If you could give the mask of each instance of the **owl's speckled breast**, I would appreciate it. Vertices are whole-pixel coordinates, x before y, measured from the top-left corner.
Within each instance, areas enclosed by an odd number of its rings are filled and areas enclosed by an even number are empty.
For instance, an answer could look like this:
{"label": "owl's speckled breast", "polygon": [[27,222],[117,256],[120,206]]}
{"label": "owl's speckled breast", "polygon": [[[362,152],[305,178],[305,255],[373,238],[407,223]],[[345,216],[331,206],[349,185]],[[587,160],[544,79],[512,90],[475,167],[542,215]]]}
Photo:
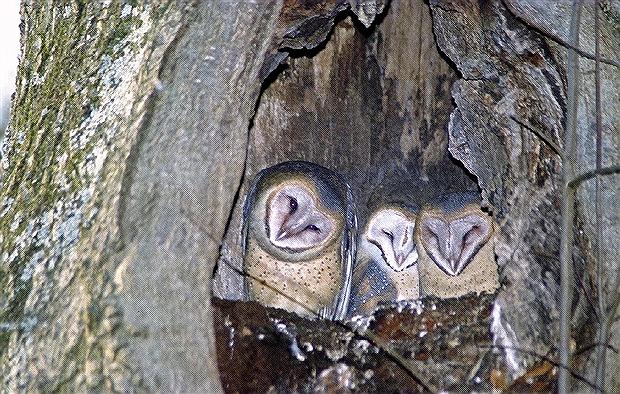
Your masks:
{"label": "owl's speckled breast", "polygon": [[[331,308],[334,301],[339,294],[341,283],[341,277],[340,250],[337,243],[331,250],[326,250],[322,256],[312,260],[301,262],[287,262],[276,259],[259,247],[253,239],[249,241],[245,267],[246,273],[250,276],[247,279],[250,299],[267,306],[285,309],[306,316],[314,316],[324,307]],[[316,313],[310,312],[309,308]]]}
{"label": "owl's speckled breast", "polygon": [[417,263],[399,272],[392,270],[387,270],[387,273],[396,290],[396,296],[394,301],[409,300],[414,300],[420,298],[419,285],[419,276]]}

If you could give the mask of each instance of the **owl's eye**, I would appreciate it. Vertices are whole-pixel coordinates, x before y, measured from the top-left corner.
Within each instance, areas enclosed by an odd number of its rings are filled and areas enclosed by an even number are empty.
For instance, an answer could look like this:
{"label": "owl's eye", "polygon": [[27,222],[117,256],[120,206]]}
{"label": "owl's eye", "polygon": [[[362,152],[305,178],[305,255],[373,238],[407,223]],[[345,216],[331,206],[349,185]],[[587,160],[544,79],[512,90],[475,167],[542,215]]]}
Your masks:
{"label": "owl's eye", "polygon": [[306,228],[306,230],[312,230],[310,231],[320,232],[320,230],[317,226],[313,225],[308,225]]}
{"label": "owl's eye", "polygon": [[386,235],[387,235],[390,240],[394,240],[392,239],[394,238],[392,233],[386,230],[382,230],[382,232]]}
{"label": "owl's eye", "polygon": [[477,236],[479,231],[479,226],[474,225],[469,231],[464,234],[463,238],[463,242],[465,243],[472,238]]}
{"label": "owl's eye", "polygon": [[298,203],[296,199],[292,197],[289,197],[289,203],[290,213],[294,213],[297,209],[298,207]]}

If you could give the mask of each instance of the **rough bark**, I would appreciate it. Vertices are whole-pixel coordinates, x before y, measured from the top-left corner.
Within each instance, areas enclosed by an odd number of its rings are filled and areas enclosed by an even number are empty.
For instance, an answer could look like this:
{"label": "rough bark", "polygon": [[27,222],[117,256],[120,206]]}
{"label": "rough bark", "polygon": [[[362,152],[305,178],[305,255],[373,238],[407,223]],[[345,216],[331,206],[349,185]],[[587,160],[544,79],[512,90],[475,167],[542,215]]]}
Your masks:
{"label": "rough bark", "polygon": [[[601,77],[600,85],[601,89],[602,167],[618,165],[620,160],[620,70],[618,65],[620,49],[620,4],[616,1],[600,1],[600,25],[599,42],[602,61],[600,65]],[[595,64],[591,56],[595,54],[594,10],[593,3],[585,2],[582,12],[579,39],[579,48],[586,53],[580,58],[577,85],[579,90],[577,112],[578,119],[576,141],[577,150],[574,165],[579,175],[596,168],[596,151]],[[601,230],[600,257],[602,277],[600,277],[603,297],[603,305],[606,309],[620,293],[620,250],[617,246],[620,239],[620,196],[620,174],[600,177],[601,185]],[[543,7],[535,2],[523,1],[506,1],[506,6],[517,16],[533,27],[563,41],[570,42],[569,27],[571,4],[561,2],[551,7]],[[577,195],[587,244],[585,248],[591,255],[592,263],[596,257],[596,180],[592,179],[581,185]],[[620,359],[615,351],[609,350],[607,354],[605,388],[611,392],[620,390]],[[595,374],[594,354],[589,354],[580,360],[585,366],[583,373],[593,382]],[[611,330],[611,344],[616,350],[620,345],[620,325],[616,321]],[[591,324],[599,319],[586,304],[586,310],[583,324]],[[598,277],[595,267],[591,263],[588,275],[596,288]],[[551,45],[563,60],[566,51],[556,44]],[[592,296],[597,306],[599,301],[597,296]],[[608,64],[606,60],[614,61],[616,66]]]}
{"label": "rough bark", "polygon": [[22,4],[23,34],[21,40],[23,52],[11,122],[3,150],[2,198],[3,204],[1,222],[2,245],[0,313],[2,320],[2,340],[0,344],[0,373],[3,385],[8,391],[40,389],[45,391],[67,388],[92,387],[123,388],[127,383],[126,329],[120,327],[116,298],[118,284],[114,282],[116,262],[111,255],[119,240],[119,200],[128,156],[146,112],[149,95],[158,82],[157,77],[167,48],[177,33],[184,17],[182,9],[164,3],[160,8],[137,8],[116,4],[74,3],[66,5],[36,2]]}
{"label": "rough bark", "polygon": [[[456,65],[462,77],[454,86],[453,94],[457,107],[450,121],[450,152],[477,176],[485,201],[501,222],[501,238],[495,250],[506,284],[496,300],[503,311],[503,324],[513,330],[515,335],[504,335],[508,342],[526,351],[505,352],[509,367],[516,376],[532,361],[527,351],[557,354],[557,340],[559,293],[559,212],[561,192],[560,156],[536,134],[542,134],[561,148],[564,135],[564,118],[566,114],[566,51],[557,41],[570,42],[568,31],[572,6],[571,2],[495,1],[482,3],[438,0],[431,2],[438,45]],[[595,238],[594,189],[592,182],[579,190],[578,213],[575,223],[576,249],[574,256],[578,307],[573,316],[573,336],[578,352],[594,342],[593,327],[596,283],[592,243]],[[595,164],[594,62],[583,57],[580,68],[576,170],[580,173],[593,169]],[[603,280],[604,294],[612,295],[616,292],[619,255],[616,245],[619,239],[618,194],[618,175],[603,180],[603,227],[602,262],[609,275]],[[619,148],[618,118],[620,114],[618,103],[619,74],[616,66],[602,65],[604,165],[617,164]],[[618,8],[606,10],[602,23],[602,57],[616,61],[618,50]],[[583,8],[580,48],[586,52],[594,54],[593,2]],[[587,351],[577,358],[573,367],[593,381],[593,370],[587,359],[593,354]],[[616,387],[615,374],[609,373],[608,387]],[[609,361],[610,372],[620,367],[617,361]]]}
{"label": "rough bark", "polygon": [[249,122],[264,78],[287,55],[278,51],[279,46],[313,47],[324,39],[336,14],[349,6],[345,1],[304,2],[274,1],[166,2],[155,5],[122,4],[117,2],[24,2],[23,9],[22,55],[11,124],[2,151],[2,183],[0,291],[0,377],[8,391],[79,389],[217,391],[221,388],[215,364],[211,306],[211,276],[244,167]]}
{"label": "rough bark", "polygon": [[[418,379],[434,391],[440,388],[452,392],[487,391],[507,388],[506,382],[499,378],[492,381],[488,378],[493,367],[492,356],[492,338],[489,328],[494,295],[488,294],[481,297],[470,295],[461,300],[440,300],[430,297],[422,301],[402,302],[397,306],[382,306],[371,320],[358,322],[361,328],[357,334],[337,323],[311,321],[277,309],[265,308],[253,302],[243,303],[219,300],[214,301],[218,359],[224,389],[228,392],[266,392],[274,389],[278,392],[425,392]],[[403,364],[384,350],[387,344],[397,356],[407,361]],[[541,374],[536,380],[547,385],[552,384],[552,379]],[[525,386],[532,389],[535,385]]]}

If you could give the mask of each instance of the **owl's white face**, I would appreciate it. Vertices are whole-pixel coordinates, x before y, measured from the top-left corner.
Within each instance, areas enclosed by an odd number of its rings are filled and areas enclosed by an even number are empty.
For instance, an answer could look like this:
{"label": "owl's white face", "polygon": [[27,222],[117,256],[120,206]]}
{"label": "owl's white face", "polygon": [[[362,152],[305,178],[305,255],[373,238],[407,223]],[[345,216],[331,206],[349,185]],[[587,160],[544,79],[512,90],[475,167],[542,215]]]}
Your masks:
{"label": "owl's white face", "polygon": [[316,192],[301,183],[294,183],[275,190],[267,200],[266,215],[265,219],[269,241],[276,247],[288,249],[294,251],[306,251],[320,246],[333,239],[336,229],[336,221],[318,206]]}
{"label": "owl's white face", "polygon": [[473,259],[482,246],[489,240],[492,229],[492,225],[488,216],[483,213],[474,212],[454,217],[448,217],[436,215],[424,216],[420,222],[420,239],[423,246],[431,258],[440,269],[450,276],[459,275]]}
{"label": "owl's white face", "polygon": [[378,261],[383,261],[393,270],[399,272],[414,265],[418,259],[418,254],[414,239],[415,219],[409,217],[399,210],[387,208],[389,209],[381,209],[372,216],[367,226],[363,241],[363,245],[372,256]]}

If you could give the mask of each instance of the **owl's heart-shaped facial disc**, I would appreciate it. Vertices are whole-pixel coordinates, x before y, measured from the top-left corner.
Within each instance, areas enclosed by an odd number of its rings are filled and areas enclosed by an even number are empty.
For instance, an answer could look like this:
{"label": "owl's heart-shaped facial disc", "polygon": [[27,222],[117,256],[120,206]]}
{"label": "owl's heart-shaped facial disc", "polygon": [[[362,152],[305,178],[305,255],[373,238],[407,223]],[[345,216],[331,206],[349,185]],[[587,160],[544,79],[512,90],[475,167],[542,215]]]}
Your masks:
{"label": "owl's heart-shaped facial disc", "polygon": [[482,246],[488,239],[491,229],[489,222],[482,216],[475,214],[470,214],[446,220],[439,217],[427,217],[420,223],[421,239],[426,250],[438,267],[447,274],[451,276],[459,275],[468,265]]}
{"label": "owl's heart-shaped facial disc", "polygon": [[276,190],[268,201],[266,223],[270,241],[277,247],[295,250],[304,250],[319,246],[333,235],[335,227],[335,221],[319,208],[312,190],[301,184],[290,184]]}
{"label": "owl's heart-shaped facial disc", "polygon": [[382,209],[375,213],[369,221],[366,232],[364,235],[369,244],[374,248],[371,253],[381,255],[375,257],[380,261],[384,261],[387,266],[393,270],[399,272],[415,264],[419,258],[414,239],[415,223],[415,218],[411,217],[396,209]]}

